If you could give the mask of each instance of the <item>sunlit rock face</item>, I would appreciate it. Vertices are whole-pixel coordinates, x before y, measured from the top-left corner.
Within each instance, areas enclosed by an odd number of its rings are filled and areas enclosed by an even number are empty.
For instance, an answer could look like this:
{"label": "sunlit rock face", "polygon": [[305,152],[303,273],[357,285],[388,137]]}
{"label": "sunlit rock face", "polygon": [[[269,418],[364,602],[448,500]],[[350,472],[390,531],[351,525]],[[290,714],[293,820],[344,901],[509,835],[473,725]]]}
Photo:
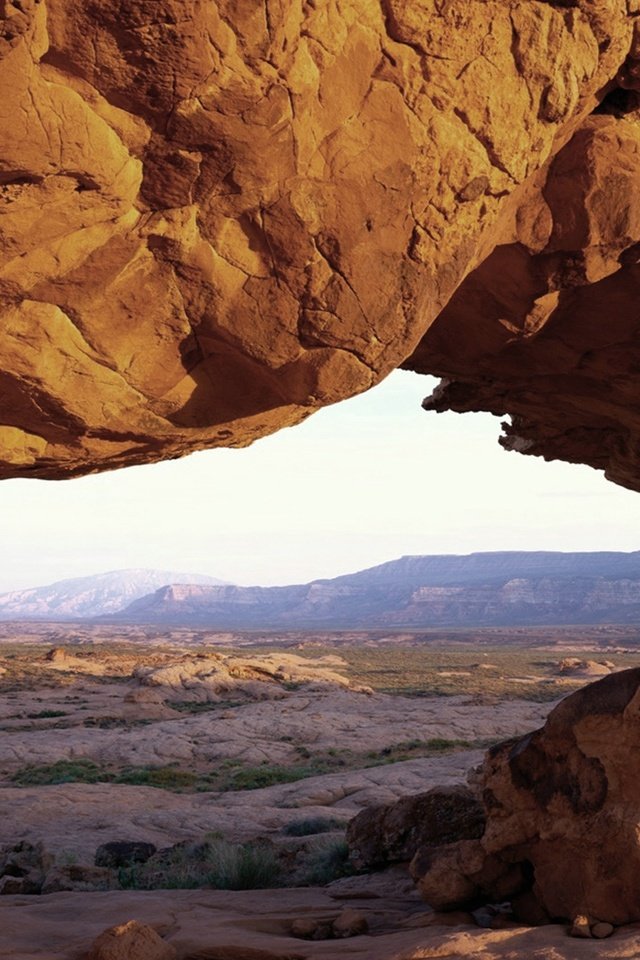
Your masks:
{"label": "sunlit rock face", "polygon": [[[435,405],[515,413],[515,448],[607,466],[614,479],[632,483],[634,434],[632,402],[634,246],[640,239],[635,194],[637,134],[634,114],[589,117],[611,88],[634,86],[637,0],[564,0],[558,3],[493,0],[286,0],[119,0],[1,0],[0,5],[0,216],[2,322],[0,328],[0,476],[59,477],[175,456],[203,447],[243,444],[307,416],[313,410],[371,387],[413,353],[412,366],[460,380]],[[486,312],[485,299],[514,308]]]}

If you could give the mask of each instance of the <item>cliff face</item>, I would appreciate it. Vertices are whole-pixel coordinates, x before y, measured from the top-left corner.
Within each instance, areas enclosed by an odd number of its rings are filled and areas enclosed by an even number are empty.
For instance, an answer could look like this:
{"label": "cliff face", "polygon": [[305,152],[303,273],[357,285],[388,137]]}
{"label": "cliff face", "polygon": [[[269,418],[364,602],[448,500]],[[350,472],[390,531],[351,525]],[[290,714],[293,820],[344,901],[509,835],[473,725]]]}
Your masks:
{"label": "cliff face", "polygon": [[[201,447],[244,444],[374,384],[408,357],[413,368],[457,378],[462,385],[442,394],[435,405],[511,411],[518,449],[592,462],[626,484],[634,482],[633,327],[630,308],[635,244],[640,240],[635,185],[638,137],[632,101],[610,91],[635,85],[637,0],[579,0],[559,3],[379,0],[232,3],[227,0],[98,0],[82,6],[67,0],[5,0],[0,6],[0,84],[9,92],[0,105],[1,389],[0,475],[57,477],[179,455]],[[517,307],[486,314],[475,291]],[[624,116],[590,116],[606,96]]]}
{"label": "cliff face", "polygon": [[135,623],[160,623],[227,629],[275,628],[362,629],[427,628],[439,626],[480,626],[620,623],[637,622],[640,611],[640,554],[553,554],[474,554],[467,557],[406,557],[381,566],[330,580],[289,586],[267,587],[216,586],[181,584],[168,585],[121,608],[114,619]]}

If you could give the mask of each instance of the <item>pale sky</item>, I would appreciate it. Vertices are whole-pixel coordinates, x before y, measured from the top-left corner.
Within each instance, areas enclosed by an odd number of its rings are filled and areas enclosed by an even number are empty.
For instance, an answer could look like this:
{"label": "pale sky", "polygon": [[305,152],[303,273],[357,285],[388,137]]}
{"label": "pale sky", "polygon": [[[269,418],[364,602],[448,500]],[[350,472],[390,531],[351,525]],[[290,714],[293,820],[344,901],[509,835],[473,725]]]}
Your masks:
{"label": "pale sky", "polygon": [[0,592],[124,567],[142,567],[204,573],[242,584],[299,583],[365,568],[406,554],[459,553],[488,550],[634,550],[640,548],[640,496],[612,485],[593,469],[510,454],[498,447],[499,420],[488,415],[427,414],[419,406],[436,381],[431,378],[398,371],[371,392],[319,412],[297,428],[287,429],[244,450],[215,450],[168,462],[66,481],[13,480],[0,482],[0,534],[4,561],[0,569]]}

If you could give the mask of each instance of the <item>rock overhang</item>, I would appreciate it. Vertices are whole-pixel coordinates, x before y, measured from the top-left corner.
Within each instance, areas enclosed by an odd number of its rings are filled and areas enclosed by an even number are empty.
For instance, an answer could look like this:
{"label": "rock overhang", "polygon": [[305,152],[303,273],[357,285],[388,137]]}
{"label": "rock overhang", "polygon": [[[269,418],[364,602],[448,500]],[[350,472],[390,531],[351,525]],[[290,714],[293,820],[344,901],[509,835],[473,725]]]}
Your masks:
{"label": "rock overhang", "polygon": [[634,310],[640,218],[636,196],[640,134],[635,101],[638,12],[625,0],[578,0],[574,3],[354,0],[346,4],[149,2],[99,0],[82,9],[66,0],[6,2],[0,20],[0,83],[13,94],[0,104],[2,268],[0,475],[57,478],[171,457],[212,446],[243,446],[330,403],[370,388],[400,364],[448,378],[431,407],[511,413],[508,443],[513,449],[592,464],[626,486],[640,486]]}

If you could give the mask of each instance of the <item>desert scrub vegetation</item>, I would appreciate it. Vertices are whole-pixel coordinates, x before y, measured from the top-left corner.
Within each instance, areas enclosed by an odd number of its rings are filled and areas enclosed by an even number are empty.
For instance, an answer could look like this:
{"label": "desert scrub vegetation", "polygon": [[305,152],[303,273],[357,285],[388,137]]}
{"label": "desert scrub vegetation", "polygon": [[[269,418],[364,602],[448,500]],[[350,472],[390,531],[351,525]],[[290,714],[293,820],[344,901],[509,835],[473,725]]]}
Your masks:
{"label": "desert scrub vegetation", "polygon": [[[378,692],[395,695],[427,697],[464,695],[491,700],[519,699],[540,702],[549,702],[564,696],[571,691],[558,675],[558,664],[567,651],[536,647],[536,630],[513,630],[513,642],[487,643],[486,637],[492,638],[501,632],[479,630],[439,637],[428,635],[409,643],[371,645],[367,644],[319,645],[296,651],[302,656],[313,658],[338,652],[346,663],[339,671],[352,680],[369,686]],[[638,653],[582,648],[578,654],[581,659],[609,659],[619,668],[638,665]],[[543,639],[555,634],[540,632]],[[555,632],[561,637],[563,632],[559,629]]]}
{"label": "desert scrub vegetation", "polygon": [[301,837],[320,834],[345,828],[346,822],[335,818],[318,816],[291,821],[282,828],[282,833],[286,836]]}
{"label": "desert scrub vegetation", "polygon": [[75,782],[90,783],[104,782],[104,771],[92,761],[87,759],[74,759],[72,760],[60,760],[50,764],[30,765],[21,768],[10,777],[11,781],[21,786],[62,784]]}
{"label": "desert scrub vegetation", "polygon": [[246,704],[247,700],[222,700],[218,701],[167,701],[165,705],[179,712],[189,714],[199,714],[219,710],[235,708]]}
{"label": "desert scrub vegetation", "polygon": [[63,717],[68,715],[66,711],[53,709],[45,709],[38,712],[30,713],[25,714],[27,719],[46,719]]}
{"label": "desert scrub vegetation", "polygon": [[120,784],[148,786],[176,791],[192,788],[197,784],[198,778],[195,773],[170,766],[147,766],[126,768],[116,775],[113,781]]}
{"label": "desert scrub vegetation", "polygon": [[355,871],[349,859],[349,849],[343,837],[318,837],[300,847],[293,862],[290,852],[264,840],[232,843],[217,835],[211,835],[199,843],[180,843],[169,849],[157,853],[144,863],[121,868],[118,872],[119,885],[124,889],[150,890],[157,889],[183,889],[210,888],[224,890],[248,890],[284,886],[325,885],[341,877],[352,875]]}
{"label": "desert scrub vegetation", "polygon": [[61,760],[48,764],[24,766],[11,776],[11,781],[21,786],[40,785],[51,785],[69,783],[112,783],[151,786],[172,790],[180,790],[193,787],[197,781],[197,776],[193,773],[168,766],[162,767],[128,767],[116,772],[97,765],[94,761],[84,758]]}
{"label": "desert scrub vegetation", "polygon": [[145,863],[120,869],[118,876],[120,885],[125,889],[183,889],[207,887],[224,890],[240,890],[261,889],[280,885],[282,870],[277,856],[270,846],[259,842],[231,843],[221,838],[214,837],[199,844],[181,844],[155,855]]}
{"label": "desert scrub vegetation", "polygon": [[419,740],[407,741],[378,750],[360,753],[346,749],[331,749],[324,751],[313,752],[304,747],[298,749],[299,754],[306,762],[289,764],[271,764],[267,762],[257,765],[235,765],[233,761],[227,761],[226,771],[220,770],[202,776],[198,789],[213,789],[221,791],[238,791],[259,789],[277,784],[291,783],[312,777],[347,770],[355,770],[465,749],[489,747],[493,741],[480,740],[472,741],[452,739],[435,738],[423,741]]}
{"label": "desert scrub vegetation", "polygon": [[296,884],[314,886],[322,886],[342,877],[353,875],[356,871],[349,858],[349,848],[345,838],[330,838],[326,837],[319,840],[309,849],[306,861],[303,866]]}
{"label": "desert scrub vegetation", "polygon": [[229,759],[222,760],[210,770],[198,772],[182,769],[176,765],[154,766],[129,766],[119,769],[100,766],[88,758],[63,759],[47,764],[24,766],[12,774],[10,780],[14,783],[23,786],[47,785],[69,783],[110,783],[134,786],[145,786],[177,792],[193,791],[204,792],[250,791],[280,784],[292,783],[312,777],[347,770],[354,770],[378,766],[465,749],[484,748],[492,745],[493,741],[434,738],[429,740],[409,740],[377,750],[358,753],[353,751],[332,749],[313,753],[306,748],[300,748],[300,754],[306,759],[303,763],[250,765]]}

